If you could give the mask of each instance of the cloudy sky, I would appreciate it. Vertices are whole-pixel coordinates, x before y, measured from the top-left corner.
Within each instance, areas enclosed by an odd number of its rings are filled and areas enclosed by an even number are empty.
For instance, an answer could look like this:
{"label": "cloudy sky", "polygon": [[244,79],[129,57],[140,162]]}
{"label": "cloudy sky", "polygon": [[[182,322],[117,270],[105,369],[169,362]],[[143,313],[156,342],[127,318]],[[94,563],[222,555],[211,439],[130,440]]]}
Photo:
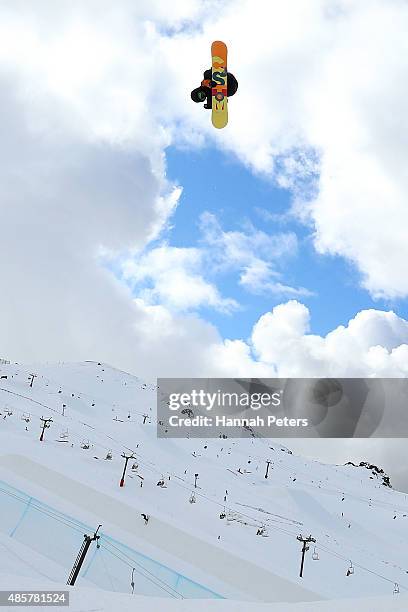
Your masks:
{"label": "cloudy sky", "polygon": [[[284,0],[171,0],[131,0],[36,0],[0,0],[0,208],[0,272],[1,282],[0,355],[19,361],[100,359],[143,376],[406,376],[408,372],[408,174],[406,170],[408,69],[408,4],[403,0]],[[210,62],[210,43],[219,38],[229,46],[229,68],[239,80],[239,92],[230,102],[230,120],[226,130],[213,130],[208,112],[190,100],[190,90],[197,86]],[[355,453],[396,465],[402,444],[377,441],[359,445]],[[350,441],[335,451],[340,459],[351,454]]]}

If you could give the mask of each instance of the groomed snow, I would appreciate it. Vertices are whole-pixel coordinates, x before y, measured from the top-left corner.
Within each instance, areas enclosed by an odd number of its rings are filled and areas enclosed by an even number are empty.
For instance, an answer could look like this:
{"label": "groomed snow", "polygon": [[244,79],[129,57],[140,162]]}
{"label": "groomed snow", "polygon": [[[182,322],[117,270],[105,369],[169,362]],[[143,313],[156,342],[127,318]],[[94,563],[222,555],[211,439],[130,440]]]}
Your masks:
{"label": "groomed snow", "polygon": [[[69,608],[60,608],[66,609],[70,612],[212,612],[348,612],[352,610],[359,612],[405,612],[408,608],[408,596],[353,599],[349,600],[332,600],[328,602],[296,603],[264,603],[266,604],[219,600],[191,600],[177,601],[120,594],[81,587],[76,588],[48,581],[6,574],[0,574],[0,589],[5,590],[19,589],[26,590],[69,590],[70,596],[70,603]],[[30,612],[34,609],[22,605],[18,610]]]}

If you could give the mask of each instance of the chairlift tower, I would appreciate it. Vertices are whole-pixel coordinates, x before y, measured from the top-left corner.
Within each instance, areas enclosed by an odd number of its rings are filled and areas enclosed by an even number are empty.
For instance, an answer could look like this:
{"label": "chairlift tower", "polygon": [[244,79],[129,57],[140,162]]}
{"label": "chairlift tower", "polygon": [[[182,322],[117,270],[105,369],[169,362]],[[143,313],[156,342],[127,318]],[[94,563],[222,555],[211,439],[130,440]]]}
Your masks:
{"label": "chairlift tower", "polygon": [[299,535],[298,537],[297,535],[297,540],[303,543],[302,550],[302,555],[300,571],[300,577],[303,577],[303,573],[304,565],[305,554],[309,549],[309,548],[308,544],[314,542],[312,543],[316,543],[316,539],[314,538],[310,535],[310,536],[306,538],[301,535]]}

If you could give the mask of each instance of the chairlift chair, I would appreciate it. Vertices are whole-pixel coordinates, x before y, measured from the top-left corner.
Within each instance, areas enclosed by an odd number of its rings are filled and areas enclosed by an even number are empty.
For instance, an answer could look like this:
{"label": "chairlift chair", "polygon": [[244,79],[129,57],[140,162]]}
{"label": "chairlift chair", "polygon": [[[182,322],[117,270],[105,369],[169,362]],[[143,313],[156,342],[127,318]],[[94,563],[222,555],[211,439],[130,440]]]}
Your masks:
{"label": "chairlift chair", "polygon": [[312,560],[319,560],[319,555],[316,549],[316,547],[314,547],[314,550],[312,556]]}

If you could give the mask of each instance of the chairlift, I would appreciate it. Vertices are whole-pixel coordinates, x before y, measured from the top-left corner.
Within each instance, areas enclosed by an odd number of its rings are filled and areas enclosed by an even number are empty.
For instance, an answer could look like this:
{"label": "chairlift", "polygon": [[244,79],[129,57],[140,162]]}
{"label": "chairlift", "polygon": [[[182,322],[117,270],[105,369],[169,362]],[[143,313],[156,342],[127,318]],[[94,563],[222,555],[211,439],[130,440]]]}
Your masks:
{"label": "chairlift", "polygon": [[107,460],[112,460],[112,452],[113,451],[109,450],[105,458]]}
{"label": "chairlift", "polygon": [[316,549],[316,547],[314,547],[314,550],[312,556],[312,560],[319,560],[319,555]]}
{"label": "chairlift", "polygon": [[21,420],[25,421],[26,423],[30,422],[30,413],[23,413],[22,417],[21,415]]}
{"label": "chairlift", "polygon": [[396,594],[400,593],[400,591],[398,583],[394,583],[394,586],[393,593]]}
{"label": "chairlift", "polygon": [[189,500],[190,504],[196,503],[196,497],[194,493],[195,492],[193,492],[190,497]]}
{"label": "chairlift", "polygon": [[61,432],[59,436],[59,440],[62,441],[67,441],[68,439],[68,429],[66,430]]}
{"label": "chairlift", "polygon": [[347,576],[355,574],[354,573],[354,568],[352,563],[350,560],[350,565],[348,569],[347,570],[347,574],[346,574]]}
{"label": "chairlift", "polygon": [[81,446],[82,449],[89,449],[90,447],[90,445],[89,440],[87,441],[82,441]]}

